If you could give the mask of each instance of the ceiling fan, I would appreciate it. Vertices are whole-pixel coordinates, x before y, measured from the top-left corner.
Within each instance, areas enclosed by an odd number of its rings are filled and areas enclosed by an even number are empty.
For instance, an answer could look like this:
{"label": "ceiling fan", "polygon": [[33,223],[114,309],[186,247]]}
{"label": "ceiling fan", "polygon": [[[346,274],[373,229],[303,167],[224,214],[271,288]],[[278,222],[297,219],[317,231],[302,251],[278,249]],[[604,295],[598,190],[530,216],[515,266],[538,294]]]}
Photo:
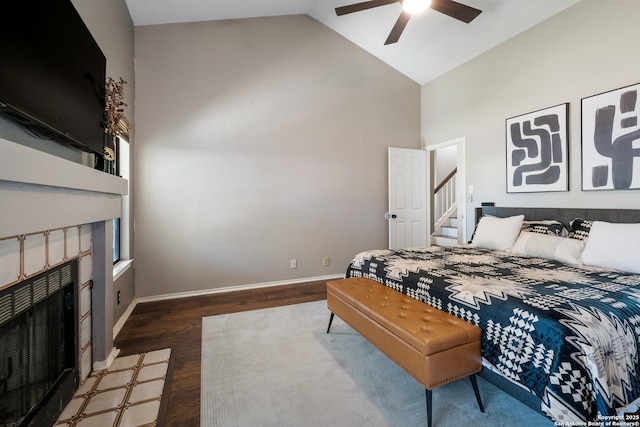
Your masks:
{"label": "ceiling fan", "polygon": [[432,9],[447,15],[462,22],[469,23],[477,17],[482,11],[452,0],[371,0],[336,8],[335,11],[338,16],[365,10],[398,2],[402,4],[403,10],[390,33],[384,44],[386,45],[396,43],[399,39],[411,16],[412,15],[423,11],[430,7]]}

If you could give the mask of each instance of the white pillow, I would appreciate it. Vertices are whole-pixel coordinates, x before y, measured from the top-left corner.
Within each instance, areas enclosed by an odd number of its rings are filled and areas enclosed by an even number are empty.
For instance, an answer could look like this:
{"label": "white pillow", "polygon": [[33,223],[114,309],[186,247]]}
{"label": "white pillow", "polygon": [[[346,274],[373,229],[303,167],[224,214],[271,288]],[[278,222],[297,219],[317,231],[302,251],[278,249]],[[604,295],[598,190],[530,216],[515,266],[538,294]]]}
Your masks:
{"label": "white pillow", "polygon": [[584,242],[580,240],[567,238],[554,235],[550,235],[531,232],[522,232],[510,251],[515,254],[537,257],[575,264],[583,264],[580,257],[584,247]]}
{"label": "white pillow", "polygon": [[513,245],[520,232],[525,215],[519,215],[505,218],[500,218],[492,216],[483,216],[480,220],[475,231],[471,245],[474,246],[497,250],[507,250]]}
{"label": "white pillow", "polygon": [[599,221],[594,221],[589,233],[589,237],[582,255],[583,263],[588,265],[613,269],[640,274],[640,224],[611,223]]}

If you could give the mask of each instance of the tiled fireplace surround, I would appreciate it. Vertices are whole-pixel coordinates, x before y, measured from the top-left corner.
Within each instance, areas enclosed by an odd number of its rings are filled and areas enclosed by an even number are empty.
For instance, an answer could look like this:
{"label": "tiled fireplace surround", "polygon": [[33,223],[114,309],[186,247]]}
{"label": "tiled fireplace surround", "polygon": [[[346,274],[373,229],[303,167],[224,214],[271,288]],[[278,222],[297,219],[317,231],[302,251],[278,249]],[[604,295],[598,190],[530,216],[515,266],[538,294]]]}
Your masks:
{"label": "tiled fireplace surround", "polygon": [[79,373],[81,381],[85,380],[92,369],[106,368],[117,354],[113,346],[112,255],[112,218],[119,217],[121,209],[121,196],[127,193],[127,181],[86,167],[0,138],[0,289],[6,288],[74,258],[78,259],[79,330],[81,340]]}
{"label": "tiled fireplace surround", "polygon": [[78,277],[76,281],[79,306],[79,324],[76,329],[80,335],[80,359],[79,373],[81,380],[85,379],[91,371],[92,361],[91,334],[91,288],[92,272],[91,225],[82,225],[53,230],[48,230],[31,234],[0,238],[0,289],[4,289],[75,258],[78,259]]}

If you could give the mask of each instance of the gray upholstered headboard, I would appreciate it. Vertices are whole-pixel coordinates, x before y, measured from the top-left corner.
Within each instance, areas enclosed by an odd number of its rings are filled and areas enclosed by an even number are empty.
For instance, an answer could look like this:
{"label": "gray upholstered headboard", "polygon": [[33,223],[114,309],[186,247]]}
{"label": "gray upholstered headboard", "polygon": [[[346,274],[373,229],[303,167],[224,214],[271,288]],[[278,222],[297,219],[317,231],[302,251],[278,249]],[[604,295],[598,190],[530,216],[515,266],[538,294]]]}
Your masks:
{"label": "gray upholstered headboard", "polygon": [[563,223],[568,230],[569,224],[575,218],[621,223],[640,223],[640,210],[630,209],[607,209],[575,208],[534,208],[483,206],[476,209],[476,224],[482,215],[491,215],[499,217],[507,217],[521,214],[525,215],[525,220],[543,220],[554,219]]}

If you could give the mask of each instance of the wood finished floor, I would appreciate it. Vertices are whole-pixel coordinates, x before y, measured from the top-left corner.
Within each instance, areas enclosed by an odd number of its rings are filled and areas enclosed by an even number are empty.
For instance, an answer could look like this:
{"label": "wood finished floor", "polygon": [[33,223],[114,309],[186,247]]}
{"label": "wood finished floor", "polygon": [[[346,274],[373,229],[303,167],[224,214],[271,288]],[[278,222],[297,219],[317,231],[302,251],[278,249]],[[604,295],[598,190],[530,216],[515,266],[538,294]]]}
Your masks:
{"label": "wood finished floor", "polygon": [[191,427],[200,426],[201,348],[201,319],[208,316],[308,302],[326,299],[326,281],[317,281],[284,286],[229,292],[211,295],[145,303],[137,305],[115,340],[114,345],[121,350],[119,356],[146,352],[166,348],[172,348],[173,378],[170,391],[170,398],[166,418],[166,426],[171,427],[178,426]]}

